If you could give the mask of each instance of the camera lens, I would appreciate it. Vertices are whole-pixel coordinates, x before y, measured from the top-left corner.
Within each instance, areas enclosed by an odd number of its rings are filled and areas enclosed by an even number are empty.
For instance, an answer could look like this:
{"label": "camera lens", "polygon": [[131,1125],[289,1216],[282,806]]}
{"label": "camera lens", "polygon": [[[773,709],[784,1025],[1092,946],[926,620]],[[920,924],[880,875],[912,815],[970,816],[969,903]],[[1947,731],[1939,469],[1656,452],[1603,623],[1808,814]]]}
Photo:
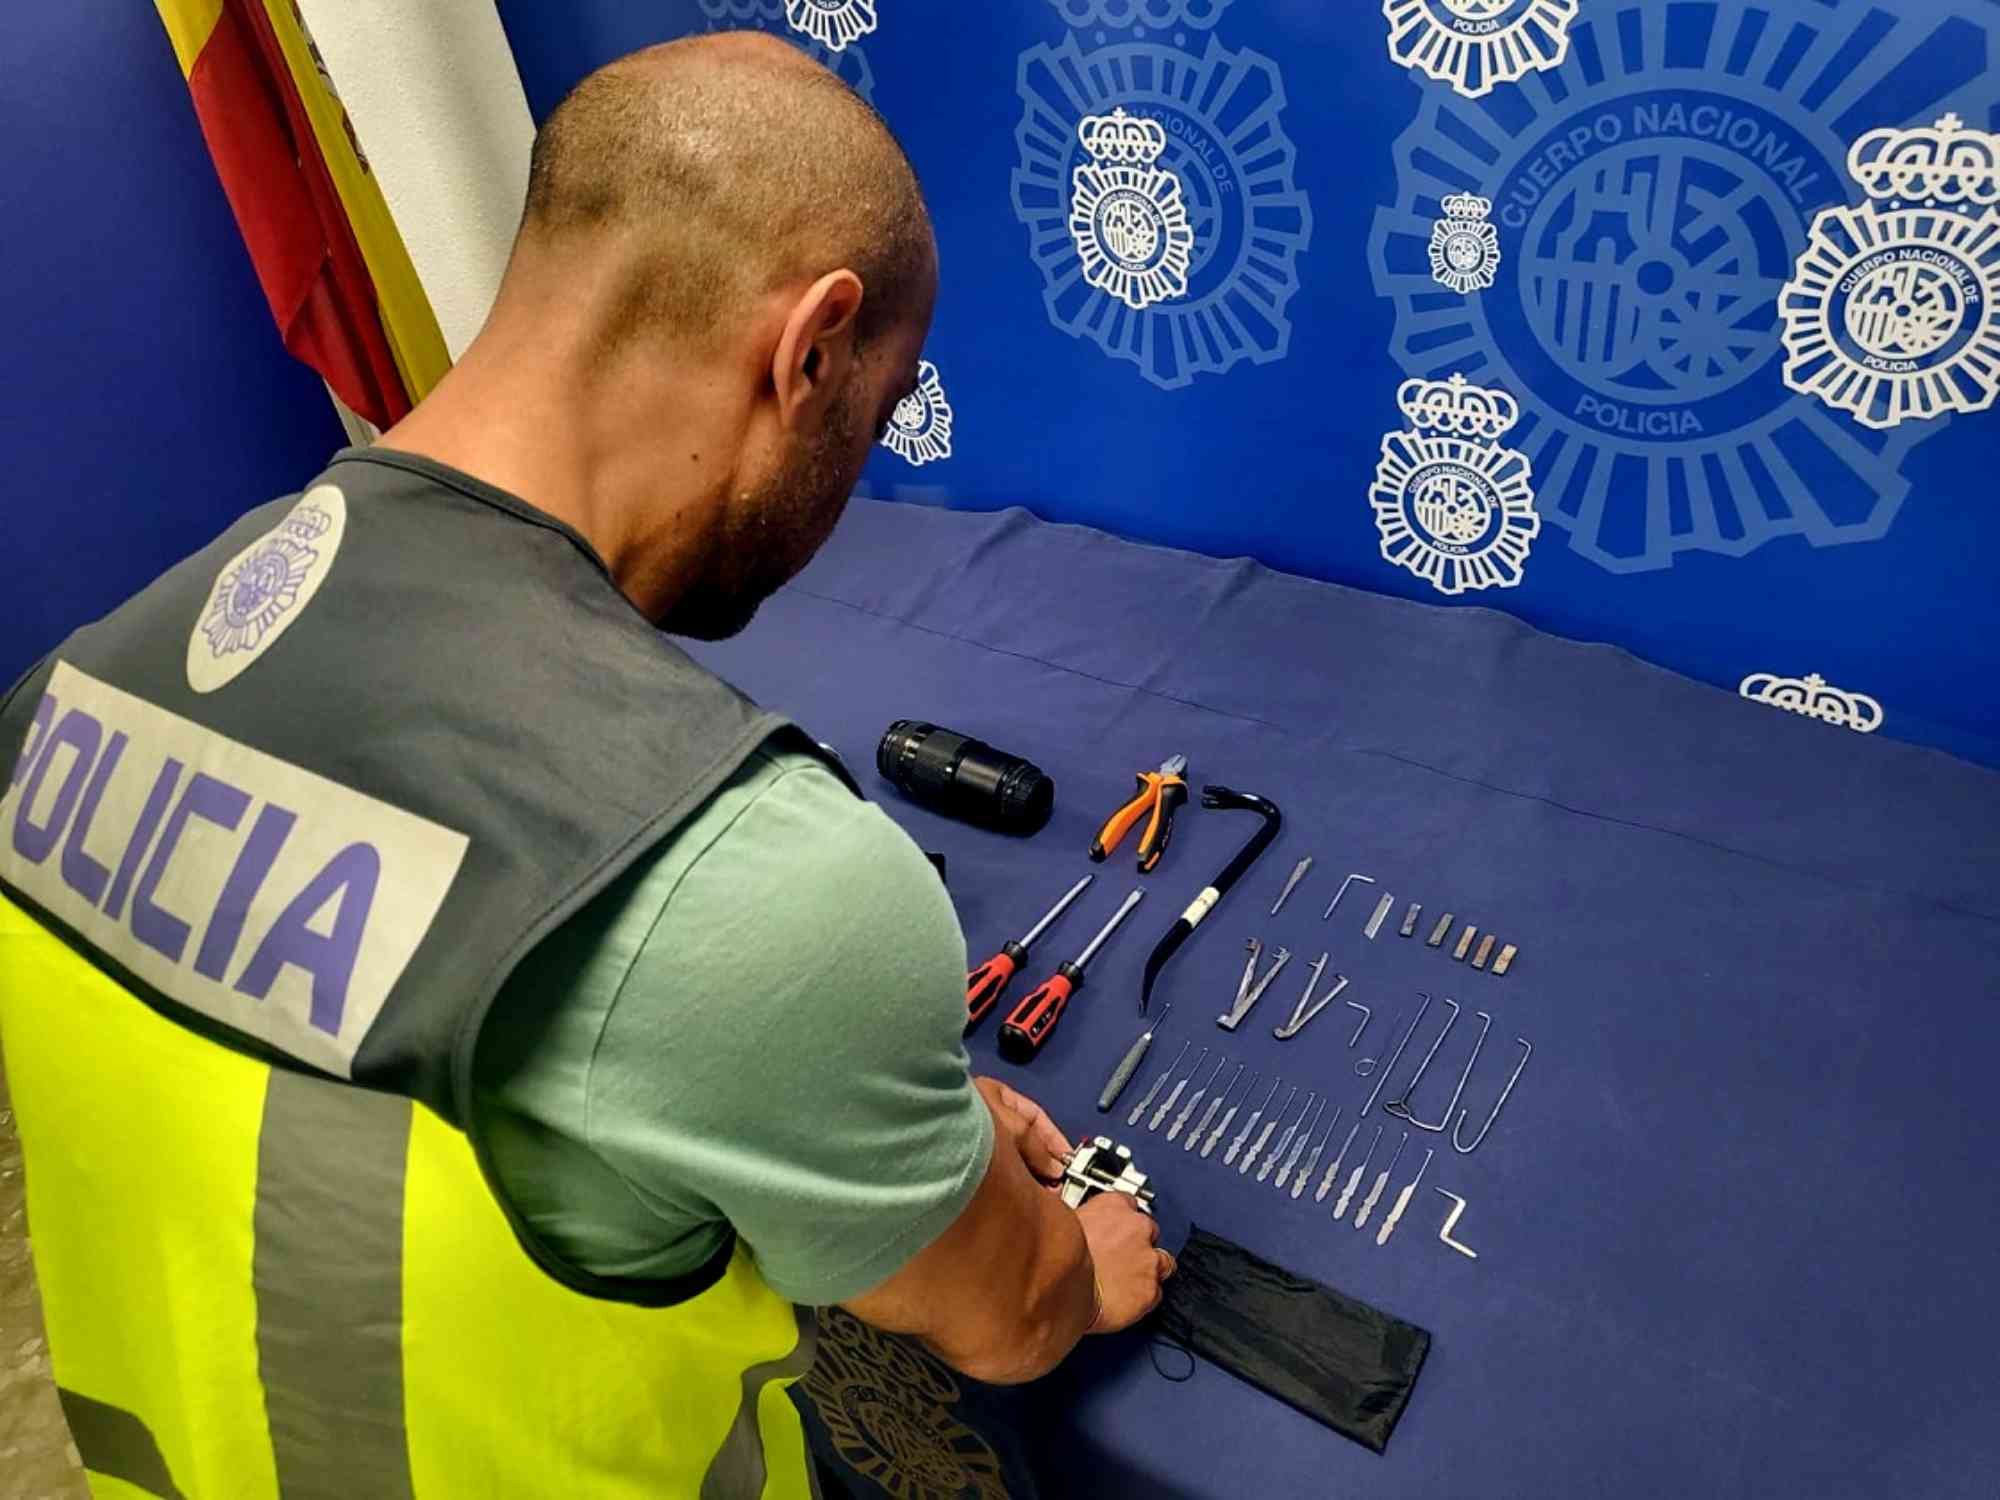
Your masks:
{"label": "camera lens", "polygon": [[998,831],[1023,835],[1034,834],[1046,824],[1053,810],[1054,782],[1030,761],[997,750],[984,742],[923,721],[898,720],[890,726],[878,748],[877,761],[881,774],[914,801],[941,814]]}

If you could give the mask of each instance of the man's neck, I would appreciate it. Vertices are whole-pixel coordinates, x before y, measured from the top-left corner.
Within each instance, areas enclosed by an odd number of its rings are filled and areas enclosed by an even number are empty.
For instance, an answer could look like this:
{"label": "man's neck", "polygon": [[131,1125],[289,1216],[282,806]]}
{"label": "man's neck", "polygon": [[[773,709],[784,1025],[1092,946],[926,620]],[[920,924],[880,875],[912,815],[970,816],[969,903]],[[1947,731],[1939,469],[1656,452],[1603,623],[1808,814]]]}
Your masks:
{"label": "man's neck", "polygon": [[687,411],[657,374],[626,369],[627,362],[553,358],[545,345],[526,358],[503,327],[488,327],[419,408],[382,435],[380,446],[427,456],[508,492],[572,526],[595,549],[620,589],[647,618],[660,619],[685,590],[719,512],[713,498],[729,483],[720,443],[702,441],[689,422],[665,414]]}

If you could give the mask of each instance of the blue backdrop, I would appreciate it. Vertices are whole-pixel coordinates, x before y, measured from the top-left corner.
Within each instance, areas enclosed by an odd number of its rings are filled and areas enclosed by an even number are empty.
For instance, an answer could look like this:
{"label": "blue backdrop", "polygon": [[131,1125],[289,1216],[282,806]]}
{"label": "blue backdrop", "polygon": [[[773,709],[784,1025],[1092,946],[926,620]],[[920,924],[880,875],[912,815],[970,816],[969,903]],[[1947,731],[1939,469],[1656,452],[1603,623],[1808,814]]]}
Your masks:
{"label": "blue backdrop", "polygon": [[626,49],[729,24],[772,29],[825,60],[883,111],[911,151],[936,214],[946,282],[928,352],[938,377],[869,469],[873,494],[973,509],[1021,503],[1042,515],[1434,602],[1498,607],[1571,637],[1611,642],[1693,676],[1783,699],[1812,693],[1783,681],[1817,673],[1850,696],[1823,698],[1826,717],[2000,764],[2000,687],[1993,670],[2000,518],[1987,473],[2000,450],[2000,230],[1992,131],[2000,126],[2000,4],[1993,0],[1562,0],[1014,0],[978,5],[872,0],[499,0],[533,109],[543,116],[582,73]]}
{"label": "blue backdrop", "polygon": [[1,444],[10,457],[0,521],[0,682],[8,682],[76,626],[103,613],[214,536],[246,509],[303,484],[344,437],[318,378],[286,355],[209,157],[169,41],[151,6],[12,6],[0,10],[0,211],[7,228],[0,270]]}

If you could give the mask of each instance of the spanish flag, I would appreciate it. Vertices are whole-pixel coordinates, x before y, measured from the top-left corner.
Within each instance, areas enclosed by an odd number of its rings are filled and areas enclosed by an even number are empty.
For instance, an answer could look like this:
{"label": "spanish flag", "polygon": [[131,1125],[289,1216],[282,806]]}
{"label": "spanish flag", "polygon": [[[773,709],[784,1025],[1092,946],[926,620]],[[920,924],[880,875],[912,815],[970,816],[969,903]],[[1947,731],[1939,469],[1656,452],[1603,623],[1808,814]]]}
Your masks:
{"label": "spanish flag", "polygon": [[154,0],[188,82],[196,114],[287,350],[316,370],[346,406],[384,429],[407,412],[440,378],[450,362],[432,309],[346,115],[292,0]]}

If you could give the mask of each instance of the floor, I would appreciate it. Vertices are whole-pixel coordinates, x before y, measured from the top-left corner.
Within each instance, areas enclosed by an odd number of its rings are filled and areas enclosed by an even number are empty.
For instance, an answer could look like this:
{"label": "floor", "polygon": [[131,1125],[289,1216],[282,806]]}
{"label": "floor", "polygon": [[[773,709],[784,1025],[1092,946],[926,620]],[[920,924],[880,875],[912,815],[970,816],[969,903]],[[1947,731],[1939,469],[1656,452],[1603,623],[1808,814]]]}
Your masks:
{"label": "floor", "polygon": [[27,1243],[22,1155],[6,1090],[4,1060],[0,1060],[0,1475],[5,1475],[4,1500],[88,1500],[88,1492],[56,1400]]}

